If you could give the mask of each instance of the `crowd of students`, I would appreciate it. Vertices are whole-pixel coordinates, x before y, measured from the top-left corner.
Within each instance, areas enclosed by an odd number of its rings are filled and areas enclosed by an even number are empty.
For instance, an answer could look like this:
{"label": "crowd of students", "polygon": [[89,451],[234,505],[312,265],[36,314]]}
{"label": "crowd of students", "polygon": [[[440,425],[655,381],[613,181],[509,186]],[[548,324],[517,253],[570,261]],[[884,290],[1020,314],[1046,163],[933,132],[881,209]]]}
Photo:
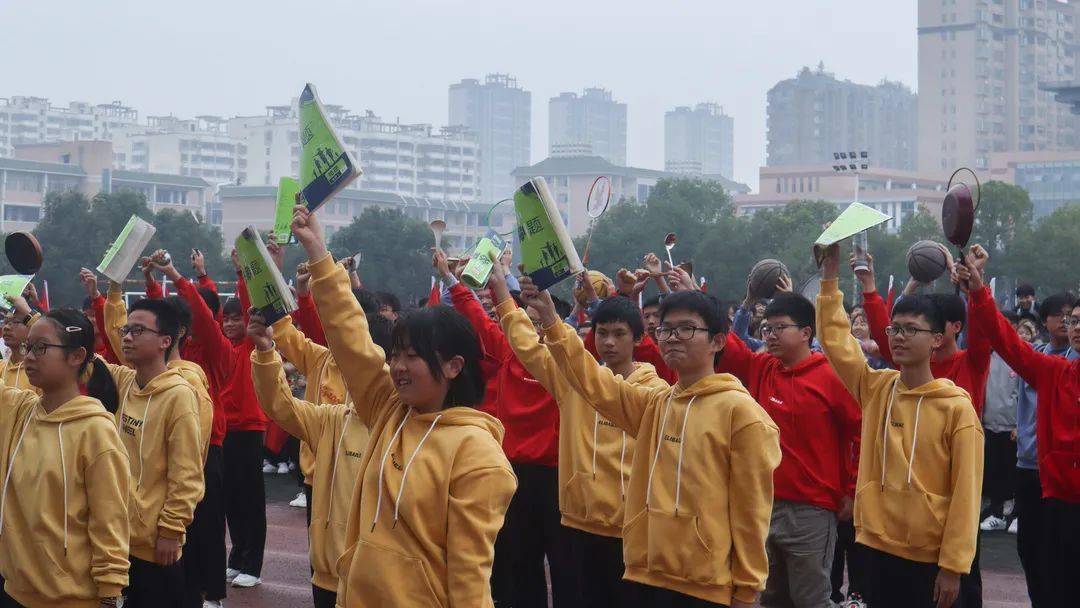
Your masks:
{"label": "crowd of students", "polygon": [[[0,573],[5,578],[0,606],[138,606],[220,607],[227,588],[259,585],[266,538],[264,452],[269,424],[297,439],[308,525],[314,607],[423,606],[547,606],[582,606],[973,607],[982,606],[979,530],[1014,530],[1033,607],[1072,606],[1069,575],[1080,560],[1080,303],[1067,293],[1034,303],[1033,290],[1018,290],[1018,310],[999,311],[983,279],[990,255],[978,245],[949,273],[963,295],[928,293],[912,282],[896,300],[879,295],[871,263],[855,272],[862,296],[848,304],[837,286],[842,263],[838,245],[822,251],[821,288],[815,303],[794,292],[784,276],[774,298],[726,307],[700,288],[694,277],[648,253],[638,271],[619,270],[613,282],[595,270],[579,278],[568,306],[497,258],[486,289],[471,291],[441,250],[431,260],[439,285],[421,307],[403,312],[398,299],[364,290],[350,261],[334,262],[315,214],[297,206],[291,229],[308,257],[296,274],[297,312],[270,323],[253,311],[240,275],[236,297],[222,302],[196,251],[191,281],[160,250],[142,261],[148,296],[126,306],[119,284],[100,294],[96,275],[83,269],[84,310],[39,311],[24,297],[13,298],[2,336],[11,353],[0,365]],[[165,298],[154,275],[170,280],[177,294]],[[287,365],[304,379],[297,391],[286,375]],[[284,249],[272,243],[269,250],[280,266]],[[642,297],[655,284],[659,297]]]}

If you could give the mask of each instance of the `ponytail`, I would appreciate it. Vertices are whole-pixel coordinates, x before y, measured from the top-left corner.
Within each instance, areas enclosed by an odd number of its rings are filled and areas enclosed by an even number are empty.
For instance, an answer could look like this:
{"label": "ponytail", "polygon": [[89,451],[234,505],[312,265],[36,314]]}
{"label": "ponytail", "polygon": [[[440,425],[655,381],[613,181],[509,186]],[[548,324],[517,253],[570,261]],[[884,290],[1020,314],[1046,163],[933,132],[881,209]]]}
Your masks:
{"label": "ponytail", "polygon": [[89,365],[91,370],[90,378],[86,383],[86,391],[88,396],[99,400],[110,414],[115,414],[118,409],[120,399],[118,389],[105,362],[99,357],[92,355]]}

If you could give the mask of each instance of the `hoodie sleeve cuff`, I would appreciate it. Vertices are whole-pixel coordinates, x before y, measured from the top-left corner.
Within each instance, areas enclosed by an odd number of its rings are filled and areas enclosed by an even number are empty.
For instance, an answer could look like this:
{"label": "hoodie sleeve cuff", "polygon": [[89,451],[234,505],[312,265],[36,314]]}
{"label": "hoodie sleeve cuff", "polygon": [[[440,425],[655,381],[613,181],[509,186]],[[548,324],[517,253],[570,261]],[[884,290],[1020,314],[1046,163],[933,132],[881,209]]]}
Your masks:
{"label": "hoodie sleeve cuff", "polygon": [[753,589],[748,587],[735,587],[733,594],[733,599],[746,603],[753,604],[757,602],[758,596],[757,592]]}
{"label": "hoodie sleeve cuff", "polygon": [[183,532],[179,532],[159,525],[158,530],[159,537],[168,539],[173,540],[178,540],[183,536]]}
{"label": "hoodie sleeve cuff", "polygon": [[122,593],[124,585],[113,584],[109,583],[104,584],[100,583],[97,585],[98,595],[100,599],[119,597]]}
{"label": "hoodie sleeve cuff", "polygon": [[821,282],[820,294],[823,295],[833,296],[839,293],[839,279],[822,279]]}
{"label": "hoodie sleeve cuff", "polygon": [[324,277],[331,275],[335,269],[335,263],[332,255],[328,253],[323,258],[309,265],[309,270],[312,280],[317,278]]}
{"label": "hoodie sleeve cuff", "polygon": [[252,350],[251,359],[253,363],[260,364],[272,364],[279,360],[280,356],[275,349],[273,349],[266,351],[262,351],[256,348]]}

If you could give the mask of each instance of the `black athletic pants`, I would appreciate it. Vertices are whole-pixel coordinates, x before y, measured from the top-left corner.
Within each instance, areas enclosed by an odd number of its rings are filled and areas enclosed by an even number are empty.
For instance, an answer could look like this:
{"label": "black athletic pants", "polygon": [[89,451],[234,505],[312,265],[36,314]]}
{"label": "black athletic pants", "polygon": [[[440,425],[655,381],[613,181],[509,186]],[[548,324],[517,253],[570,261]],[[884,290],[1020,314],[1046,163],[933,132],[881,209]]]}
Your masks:
{"label": "black athletic pants", "polygon": [[1015,493],[1016,461],[1016,443],[1012,440],[1010,431],[997,432],[993,431],[985,431],[983,496],[990,500],[988,515],[1004,518],[1004,503],[1008,500],[1013,499]]}
{"label": "black athletic pants", "polygon": [[1049,523],[1043,507],[1042,489],[1038,470],[1017,467],[1016,472],[1016,484],[1015,513],[1017,517],[1017,551],[1026,578],[1028,594],[1034,608],[1043,608],[1051,605],[1046,590],[1049,582],[1048,575],[1050,566],[1047,562],[1048,553],[1046,549],[1048,536],[1054,533],[1048,527]]}
{"label": "black athletic pants", "polygon": [[629,582],[621,580],[625,571],[621,538],[598,535],[572,528],[564,527],[565,532],[571,543],[573,563],[577,565],[578,574],[578,606],[585,608],[603,608],[632,605],[634,598]]}
{"label": "black athletic pants", "polygon": [[1080,503],[1070,503],[1054,498],[1043,498],[1043,506],[1047,519],[1049,535],[1046,545],[1048,568],[1046,574],[1045,590],[1047,597],[1046,605],[1052,608],[1074,608],[1077,604],[1076,579],[1080,562]]}
{"label": "black athletic pants", "polygon": [[257,577],[261,575],[266,536],[265,491],[262,469],[262,456],[264,433],[260,431],[228,431],[223,444],[226,502],[226,516],[232,547],[228,557],[228,567],[238,570],[242,573]]}
{"label": "black athletic pants", "polygon": [[633,582],[628,582],[630,590],[636,600],[634,604],[626,604],[630,606],[636,606],[640,608],[655,608],[659,607],[670,608],[727,608],[727,605],[714,603],[667,589]]}
{"label": "black athletic pants", "polygon": [[[831,574],[832,592],[831,599],[838,604],[853,593],[861,594],[864,567],[863,562],[859,554],[860,545],[855,543],[855,532],[852,520],[837,522],[837,537]],[[847,570],[847,584],[846,594],[843,589],[845,566]]]}
{"label": "black athletic pants", "polygon": [[184,608],[201,608],[203,600],[220,601],[226,597],[224,574],[226,565],[225,530],[225,507],[222,446],[210,445],[204,467],[205,495],[195,509],[192,524],[188,527],[187,538],[184,548],[185,562],[185,591]]}
{"label": "black athletic pants", "polygon": [[558,473],[556,467],[534,465],[512,464],[518,480],[518,487],[507,510],[504,525],[496,540],[492,579],[493,595],[498,608],[546,608],[548,595],[544,564],[546,555],[551,574],[553,603],[554,608],[564,608],[577,605],[576,582],[578,575],[572,564],[572,553],[558,507]]}
{"label": "black athletic pants", "polygon": [[964,608],[982,608],[982,583],[980,562],[981,550],[981,531],[976,529],[976,551],[971,568],[968,574],[961,575],[960,584],[960,600],[957,605]]}
{"label": "black athletic pants", "polygon": [[129,585],[125,592],[125,608],[182,608],[184,589],[184,558],[169,566],[162,566],[130,556]]}
{"label": "black athletic pants", "polygon": [[[939,568],[936,564],[912,561],[863,545],[859,545],[859,557],[865,561],[866,586],[861,590],[868,608],[931,608],[935,606],[933,599],[933,591]],[[961,596],[953,606],[961,606],[963,600],[961,588]]]}
{"label": "black athletic pants", "polygon": [[336,592],[321,588],[313,584],[312,587],[314,608],[335,608],[336,604]]}

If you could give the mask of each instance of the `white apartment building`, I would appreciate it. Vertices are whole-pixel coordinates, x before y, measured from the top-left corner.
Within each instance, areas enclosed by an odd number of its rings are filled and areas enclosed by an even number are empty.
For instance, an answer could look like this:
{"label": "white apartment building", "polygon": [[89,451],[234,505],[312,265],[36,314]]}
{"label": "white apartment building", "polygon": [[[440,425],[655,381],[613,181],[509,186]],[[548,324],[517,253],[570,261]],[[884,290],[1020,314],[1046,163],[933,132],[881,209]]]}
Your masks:
{"label": "white apartment building", "polygon": [[627,154],[627,105],[614,100],[611,92],[602,88],[594,87],[585,89],[581,96],[571,92],[565,92],[549,100],[549,155],[567,154],[567,146],[577,146],[580,152],[587,145],[588,154],[596,155],[616,165],[625,165]]}
{"label": "white apartment building", "polygon": [[92,104],[78,101],[70,102],[67,107],[54,106],[46,98],[23,96],[0,98],[0,157],[12,157],[15,145],[81,140],[109,140],[118,129],[137,124],[138,112],[118,101],[106,104]]}
{"label": "white apartment building", "polygon": [[530,164],[531,110],[531,93],[519,86],[517,80],[508,74],[487,74],[483,83],[476,79],[463,79],[458,83],[450,85],[448,94],[449,124],[466,126],[477,135],[481,153],[479,183],[482,199],[491,202],[510,196],[517,186],[511,172],[518,167]]}
{"label": "white apartment building", "polygon": [[[470,203],[478,200],[479,164],[479,146],[475,135],[466,127],[444,127],[436,129],[426,124],[406,124],[384,121],[370,111],[356,116],[339,105],[324,105],[345,146],[357,159],[364,173],[350,188],[386,192],[434,200]],[[234,138],[247,142],[247,185],[276,185],[281,176],[298,176],[300,151],[297,111],[295,102],[286,106],[268,106],[265,116],[239,117],[228,120],[228,132]]]}
{"label": "white apartment building", "polygon": [[133,125],[118,129],[114,135],[114,168],[122,170],[200,177],[213,184],[238,184],[247,181],[247,142],[229,134],[228,120],[214,116],[199,116],[193,119],[182,119],[171,116],[150,116],[145,125]]}

